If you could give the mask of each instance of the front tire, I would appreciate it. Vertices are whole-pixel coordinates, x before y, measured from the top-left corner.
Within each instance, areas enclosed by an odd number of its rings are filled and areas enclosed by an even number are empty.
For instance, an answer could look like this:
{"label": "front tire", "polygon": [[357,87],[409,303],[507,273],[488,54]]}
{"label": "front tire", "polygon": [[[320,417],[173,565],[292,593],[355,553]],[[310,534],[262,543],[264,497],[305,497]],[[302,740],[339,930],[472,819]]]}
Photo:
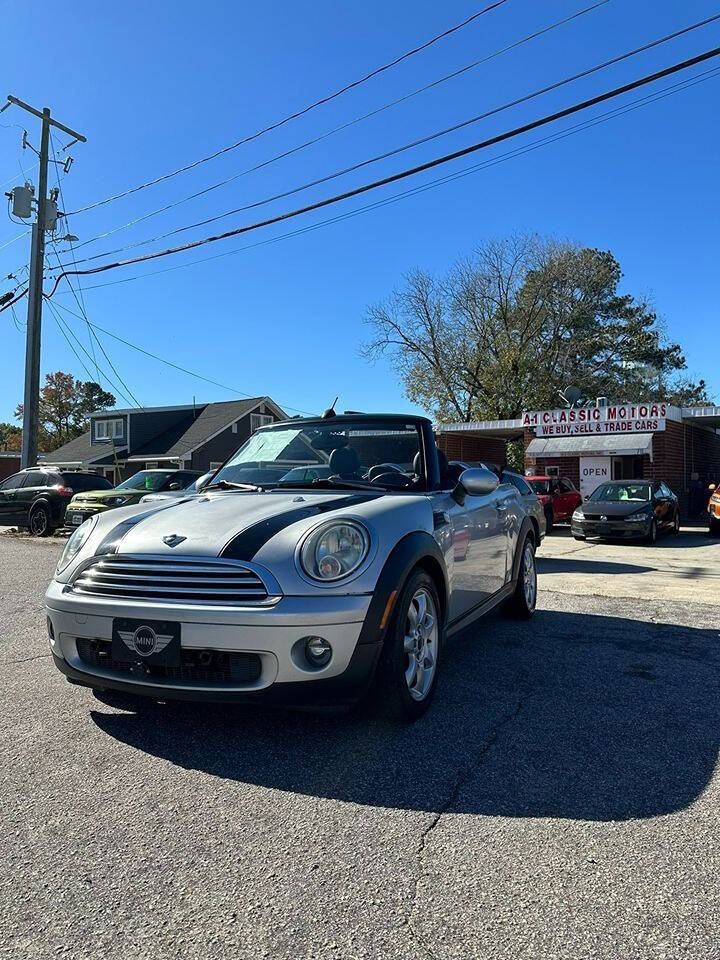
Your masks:
{"label": "front tire", "polygon": [[384,643],[378,670],[378,690],[382,706],[391,717],[413,722],[421,717],[427,710],[435,693],[444,636],[444,623],[437,589],[431,577],[423,569],[416,569],[408,578],[398,598],[390,627]]}
{"label": "front tire", "polygon": [[47,508],[42,504],[35,507],[31,512],[29,518],[29,528],[30,532],[33,536],[44,537],[48,536],[53,532],[52,527],[50,514]]}
{"label": "front tire", "polygon": [[710,537],[720,537],[720,521],[713,517],[709,517],[709,524],[708,533]]}
{"label": "front tire", "polygon": [[649,545],[655,545],[657,541],[657,521],[653,518],[650,528],[649,532],[646,538],[646,543]]}
{"label": "front tire", "polygon": [[518,578],[514,592],[507,605],[507,611],[509,615],[523,619],[529,619],[535,612],[537,597],[537,573],[535,559],[535,546],[532,536],[528,535],[523,542]]}
{"label": "front tire", "polygon": [[676,510],[674,515],[673,524],[671,528],[671,533],[676,534],[680,533],[680,522],[679,511]]}

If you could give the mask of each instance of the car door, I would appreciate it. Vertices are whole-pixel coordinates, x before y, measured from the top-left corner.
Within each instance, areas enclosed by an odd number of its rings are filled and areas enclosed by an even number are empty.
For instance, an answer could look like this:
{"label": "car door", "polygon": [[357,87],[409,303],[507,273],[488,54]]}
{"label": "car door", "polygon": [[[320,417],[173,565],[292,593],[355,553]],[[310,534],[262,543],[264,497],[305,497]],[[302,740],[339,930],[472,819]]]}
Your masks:
{"label": "car door", "polygon": [[667,527],[672,525],[674,518],[674,498],[671,492],[662,481],[655,485],[654,496],[657,506],[656,515],[659,525]]}
{"label": "car door", "polygon": [[17,493],[22,483],[24,475],[21,473],[10,476],[0,483],[0,526],[12,524],[19,522],[19,506],[17,500]]}
{"label": "car door", "polygon": [[557,487],[557,493],[555,499],[555,519],[567,519],[572,513],[578,501],[578,497],[574,487],[570,481],[565,478],[560,478]]}
{"label": "car door", "polygon": [[449,620],[457,620],[488,600],[504,586],[508,575],[509,536],[508,529],[508,509],[510,501],[516,498],[514,489],[508,484],[502,484],[494,492],[480,496],[466,495],[462,504],[457,503],[448,493],[446,497],[446,512],[450,522],[453,544],[465,541],[464,559],[452,560],[452,587],[449,608]]}
{"label": "car door", "polygon": [[48,488],[49,484],[49,480],[46,474],[41,471],[31,470],[24,474],[22,483],[16,494],[17,517],[16,522],[23,524],[28,522],[30,510],[33,503],[39,494]]}

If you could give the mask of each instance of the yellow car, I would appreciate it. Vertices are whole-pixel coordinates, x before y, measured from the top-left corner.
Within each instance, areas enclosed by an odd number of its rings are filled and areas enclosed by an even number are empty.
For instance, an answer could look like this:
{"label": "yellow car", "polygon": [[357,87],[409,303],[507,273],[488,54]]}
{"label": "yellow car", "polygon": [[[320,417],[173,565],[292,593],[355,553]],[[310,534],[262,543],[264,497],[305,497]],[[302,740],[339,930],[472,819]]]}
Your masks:
{"label": "yellow car", "polygon": [[709,518],[709,534],[712,536],[720,536],[720,485],[710,484],[708,488],[711,494],[707,507]]}

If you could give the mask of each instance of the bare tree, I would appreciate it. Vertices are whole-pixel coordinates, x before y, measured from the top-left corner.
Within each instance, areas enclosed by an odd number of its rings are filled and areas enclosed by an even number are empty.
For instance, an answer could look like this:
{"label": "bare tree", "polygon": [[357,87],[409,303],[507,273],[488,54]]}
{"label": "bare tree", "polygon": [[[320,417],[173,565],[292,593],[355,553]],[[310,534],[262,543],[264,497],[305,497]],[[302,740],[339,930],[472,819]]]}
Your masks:
{"label": "bare tree", "polygon": [[617,293],[622,274],[613,254],[529,235],[489,241],[439,279],[419,269],[406,276],[404,285],[385,301],[369,307],[366,319],[373,334],[362,350],[369,360],[389,354],[403,381],[408,398],[431,411],[439,421],[516,418],[523,409],[557,405],[558,391],[573,382],[590,398],[605,393],[619,402],[643,399],[656,392],[658,383],[669,384],[667,377],[686,366],[679,345],[664,342],[658,319],[645,301]]}

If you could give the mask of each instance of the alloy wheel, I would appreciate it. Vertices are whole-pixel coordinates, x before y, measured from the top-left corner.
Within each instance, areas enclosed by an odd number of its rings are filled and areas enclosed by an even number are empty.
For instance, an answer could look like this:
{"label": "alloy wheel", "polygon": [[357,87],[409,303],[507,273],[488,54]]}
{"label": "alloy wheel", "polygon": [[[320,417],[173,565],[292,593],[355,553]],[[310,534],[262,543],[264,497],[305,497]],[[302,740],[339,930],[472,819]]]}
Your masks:
{"label": "alloy wheel", "polygon": [[37,508],[32,514],[30,518],[30,528],[33,535],[38,536],[44,536],[47,531],[49,520],[47,513],[43,508]]}
{"label": "alloy wheel", "polygon": [[537,594],[537,575],[534,551],[532,542],[528,540],[525,545],[523,553],[523,567],[522,572],[525,601],[529,610],[533,610],[535,606]]}
{"label": "alloy wheel", "polygon": [[417,701],[423,701],[432,687],[436,670],[438,653],[438,621],[436,608],[432,596],[426,589],[421,587],[415,592],[410,603],[406,617],[403,647],[405,655],[405,681],[411,697]]}

